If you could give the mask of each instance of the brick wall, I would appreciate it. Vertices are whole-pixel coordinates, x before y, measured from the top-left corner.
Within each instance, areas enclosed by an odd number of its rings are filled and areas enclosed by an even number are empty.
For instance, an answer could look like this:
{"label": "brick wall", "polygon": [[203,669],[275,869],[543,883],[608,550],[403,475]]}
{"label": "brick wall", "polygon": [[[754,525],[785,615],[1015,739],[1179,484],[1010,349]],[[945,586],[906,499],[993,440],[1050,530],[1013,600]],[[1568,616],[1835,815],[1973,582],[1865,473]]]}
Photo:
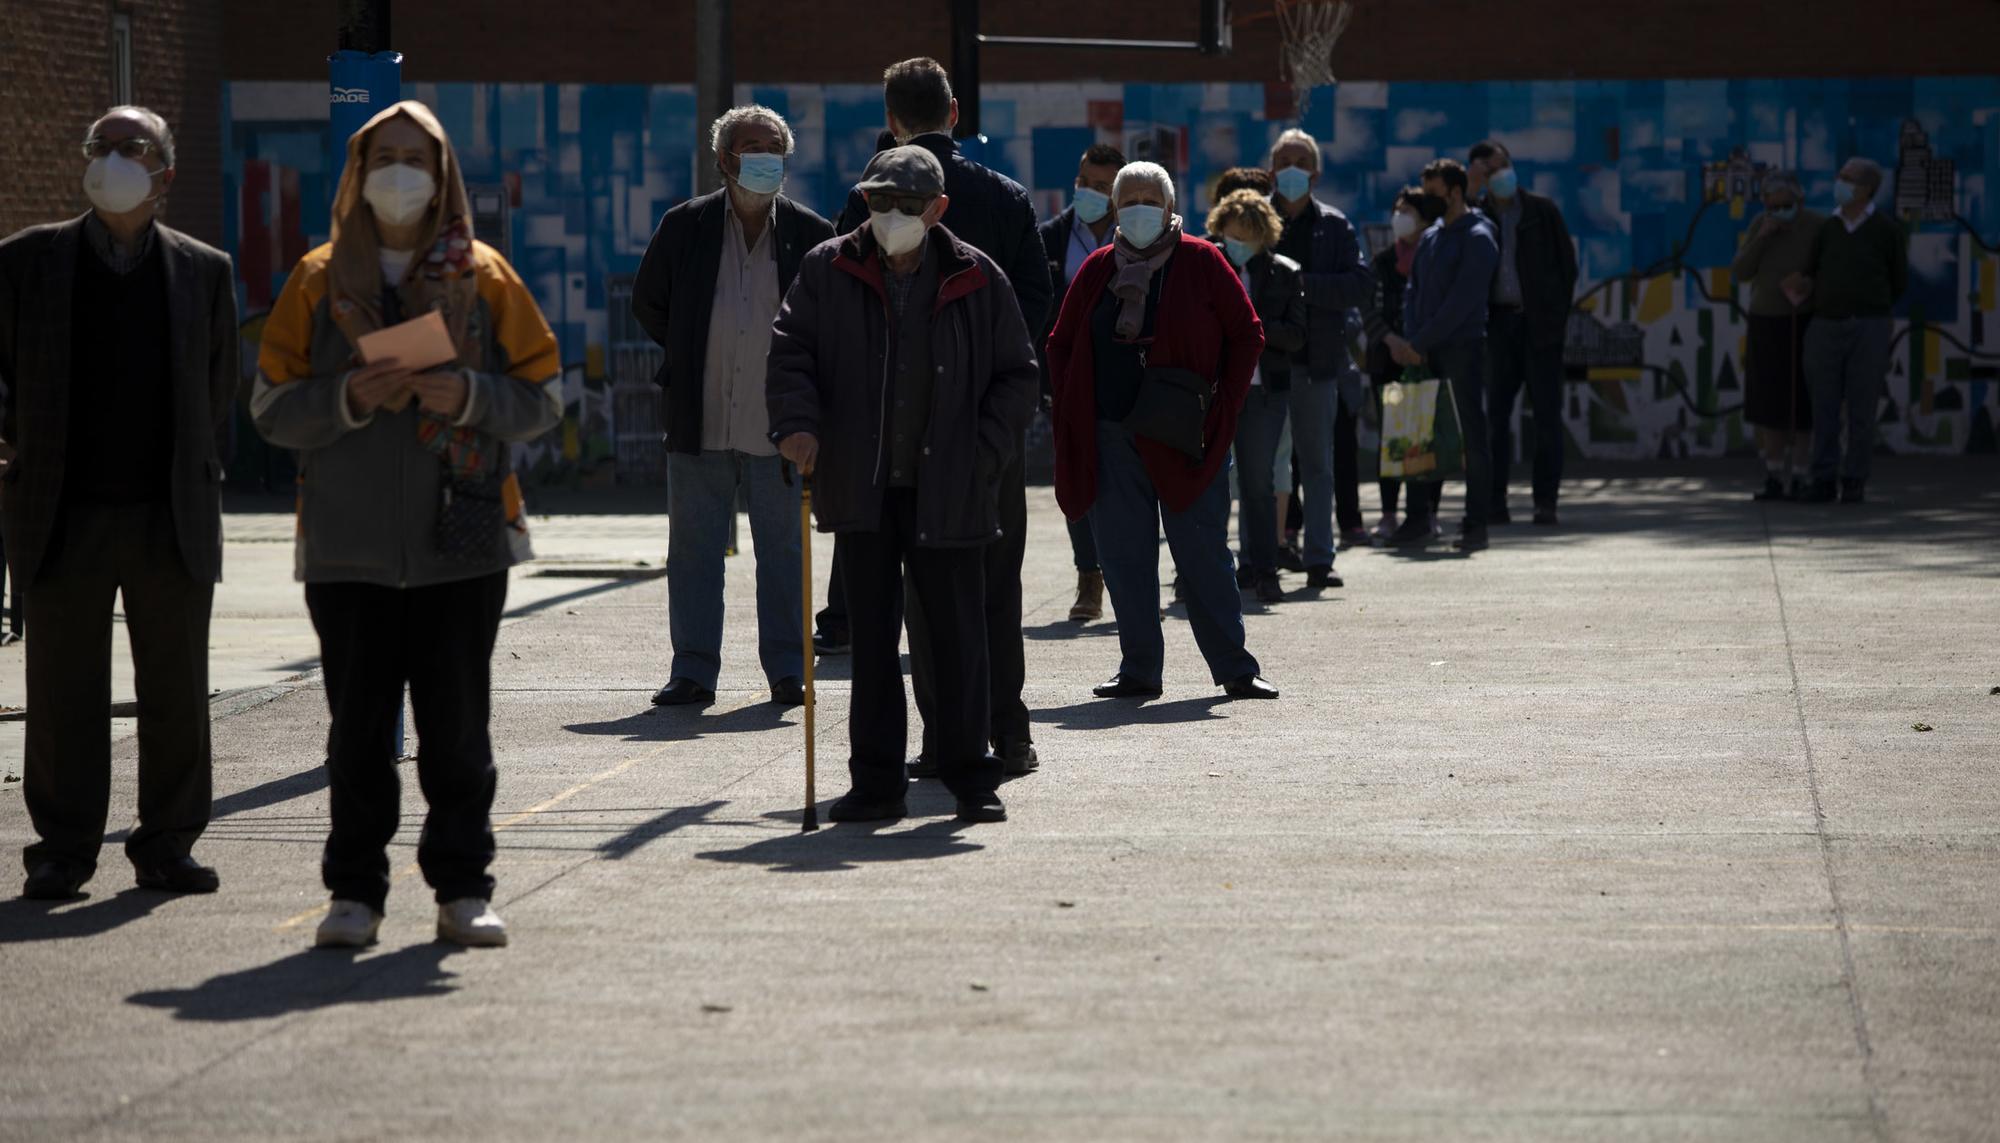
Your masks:
{"label": "brick wall", "polygon": [[[103,0],[6,0],[0,11],[6,44],[0,55],[0,164],[6,183],[0,197],[0,236],[28,225],[72,217],[87,207],[80,185],[83,162],[78,148],[89,125],[112,101],[111,28],[114,5]],[[133,99],[165,116],[176,132],[178,174],[166,216],[170,224],[212,243],[221,241],[220,126],[223,0],[131,0],[114,8],[129,15],[133,29]]]}
{"label": "brick wall", "polygon": [[[1418,80],[1986,74],[2000,33],[2000,4],[1987,0],[1903,0],[1889,9],[1874,0],[1826,0],[1807,6],[1738,0],[1514,0],[1366,0],[1335,56],[1337,75],[1351,79]],[[395,46],[406,54],[406,80],[677,84],[693,81],[693,0],[659,4],[553,3],[548,0],[402,0],[393,16]],[[739,83],[873,82],[886,62],[921,53],[949,59],[947,0],[885,5],[878,0],[735,0],[735,60]],[[989,47],[982,62],[987,82],[1089,79],[1166,82],[1271,81],[1279,78],[1277,30],[1269,0],[1235,0],[1235,52],[1221,61],[1174,54],[1104,53]],[[299,79],[320,77],[334,36],[332,4],[317,4],[302,19],[298,6],[259,0],[226,0],[230,79]],[[1072,0],[984,0],[983,27],[990,34],[1193,39],[1197,30],[1197,0],[1131,6],[1075,4]]]}

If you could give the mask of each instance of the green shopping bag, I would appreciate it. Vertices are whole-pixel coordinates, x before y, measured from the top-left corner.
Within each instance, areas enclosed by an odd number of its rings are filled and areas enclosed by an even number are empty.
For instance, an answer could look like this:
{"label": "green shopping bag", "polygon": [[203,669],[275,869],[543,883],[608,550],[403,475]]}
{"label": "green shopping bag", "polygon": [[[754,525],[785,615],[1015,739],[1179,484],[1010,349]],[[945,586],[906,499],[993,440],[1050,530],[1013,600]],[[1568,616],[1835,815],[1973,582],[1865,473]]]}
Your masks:
{"label": "green shopping bag", "polygon": [[1383,392],[1380,473],[1382,477],[1436,482],[1464,475],[1463,440],[1449,379],[1430,378],[1421,367],[1407,367],[1401,380],[1388,383]]}

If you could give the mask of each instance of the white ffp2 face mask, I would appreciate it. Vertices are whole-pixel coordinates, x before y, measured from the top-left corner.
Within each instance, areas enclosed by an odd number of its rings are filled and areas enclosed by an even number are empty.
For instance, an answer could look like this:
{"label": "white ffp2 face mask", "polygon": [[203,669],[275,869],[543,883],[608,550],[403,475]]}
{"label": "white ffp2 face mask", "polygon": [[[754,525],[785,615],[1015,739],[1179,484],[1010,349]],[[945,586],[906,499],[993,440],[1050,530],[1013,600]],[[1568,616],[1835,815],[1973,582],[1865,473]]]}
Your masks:
{"label": "white ffp2 face mask", "polygon": [[429,207],[436,193],[436,181],[427,171],[402,163],[375,169],[366,176],[362,195],[380,221],[397,226],[406,225],[419,219]]}
{"label": "white ffp2 face mask", "polygon": [[1399,211],[1392,216],[1392,228],[1396,238],[1400,240],[1406,240],[1418,233],[1420,228],[1418,217]]}
{"label": "white ffp2 face mask", "polygon": [[905,214],[897,210],[871,213],[870,224],[877,242],[884,253],[893,257],[906,254],[916,249],[923,239],[927,229],[922,217]]}
{"label": "white ffp2 face mask", "polygon": [[105,214],[120,215],[133,211],[152,197],[153,172],[139,162],[114,153],[93,159],[87,167],[83,181],[83,187],[88,198],[97,209]]}

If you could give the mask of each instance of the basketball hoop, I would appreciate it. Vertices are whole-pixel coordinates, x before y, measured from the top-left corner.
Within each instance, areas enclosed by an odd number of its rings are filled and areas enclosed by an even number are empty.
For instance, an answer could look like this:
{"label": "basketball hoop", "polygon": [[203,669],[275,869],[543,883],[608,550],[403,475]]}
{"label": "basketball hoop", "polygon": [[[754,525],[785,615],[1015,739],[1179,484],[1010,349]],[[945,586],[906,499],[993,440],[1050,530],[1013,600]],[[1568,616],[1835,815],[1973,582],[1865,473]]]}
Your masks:
{"label": "basketball hoop", "polygon": [[1286,81],[1293,90],[1297,114],[1304,117],[1313,88],[1335,83],[1332,59],[1333,50],[1352,18],[1358,0],[1274,0],[1274,6],[1281,32],[1283,61]]}

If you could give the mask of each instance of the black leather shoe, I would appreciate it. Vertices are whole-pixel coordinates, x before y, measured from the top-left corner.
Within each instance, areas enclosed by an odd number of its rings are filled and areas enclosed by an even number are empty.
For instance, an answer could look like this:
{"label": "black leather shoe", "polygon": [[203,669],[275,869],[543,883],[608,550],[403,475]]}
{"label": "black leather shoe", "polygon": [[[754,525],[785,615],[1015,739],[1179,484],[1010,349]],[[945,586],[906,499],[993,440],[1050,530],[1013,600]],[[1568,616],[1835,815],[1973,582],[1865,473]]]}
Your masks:
{"label": "black leather shoe", "polygon": [[1491,545],[1486,527],[1477,527],[1463,529],[1453,544],[1454,549],[1464,553],[1485,550]]}
{"label": "black leather shoe", "polygon": [[658,706],[687,706],[692,705],[707,706],[715,701],[714,691],[705,689],[685,678],[676,678],[660,689],[652,698],[652,704]]}
{"label": "black leather shoe", "polygon": [[213,868],[201,865],[190,856],[184,855],[159,865],[135,865],[135,880],[139,888],[182,894],[200,894],[216,892],[219,888],[219,876]]}
{"label": "black leather shoe", "polygon": [[1255,582],[1255,598],[1261,602],[1269,604],[1283,602],[1285,595],[1278,573],[1274,570],[1258,573]]}
{"label": "black leather shoe", "polygon": [[1308,568],[1308,578],[1307,585],[1309,590],[1339,589],[1344,587],[1344,581],[1331,565]]}
{"label": "black leather shoe", "polygon": [[1092,693],[1099,698],[1158,698],[1162,693],[1162,686],[1157,683],[1149,684],[1130,679],[1120,674],[1094,688]]}
{"label": "black leather shoe", "polygon": [[813,646],[816,653],[821,656],[836,656],[851,653],[851,642],[848,636],[820,631],[813,636]]}
{"label": "black leather shoe", "polygon": [[907,815],[907,805],[904,799],[871,799],[853,791],[839,798],[829,809],[828,818],[834,822],[867,822],[897,820]]}
{"label": "black leather shoe", "polygon": [[1009,776],[1022,776],[1036,771],[1039,767],[1039,756],[1032,743],[1024,742],[1001,742],[997,751],[1001,760],[1004,773]]}
{"label": "black leather shoe", "polygon": [[1800,499],[1803,503],[1817,504],[1830,503],[1836,500],[1838,495],[1836,483],[1832,480],[1815,480]]}
{"label": "black leather shoe", "polygon": [[1433,538],[1432,520],[1427,516],[1411,516],[1405,518],[1389,538],[1389,544],[1398,547],[1422,546],[1429,544]]}
{"label": "black leather shoe", "polygon": [[1550,527],[1559,526],[1559,520],[1557,509],[1552,505],[1535,507],[1533,518],[1533,524],[1537,526]]}
{"label": "black leather shoe", "polygon": [[47,860],[37,863],[30,871],[25,881],[21,894],[23,898],[38,900],[71,900],[81,895],[81,889],[91,875],[90,871],[63,861]]}
{"label": "black leather shoe", "polygon": [[771,686],[771,701],[775,704],[788,707],[804,705],[805,694],[803,682],[796,678],[782,678]]}
{"label": "black leather shoe", "polygon": [[936,764],[921,753],[907,764],[907,772],[911,778],[926,779],[938,777],[939,770]]}
{"label": "black leather shoe", "polygon": [[1512,521],[1510,512],[1505,505],[1497,505],[1488,516],[1489,525],[1510,525]]}
{"label": "black leather shoe", "polygon": [[1778,476],[1768,476],[1761,490],[1753,494],[1753,501],[1765,501],[1782,500],[1787,498],[1787,491],[1783,481]]}
{"label": "black leather shoe", "polygon": [[1865,499],[1865,485],[1862,480],[1844,479],[1840,482],[1839,502],[1843,504],[1856,504],[1863,503]]}
{"label": "black leather shoe", "polygon": [[1007,813],[1003,802],[995,792],[969,797],[960,797],[957,801],[956,820],[969,823],[996,823],[1007,821]]}
{"label": "black leather shoe", "polygon": [[1277,699],[1280,695],[1279,690],[1255,674],[1243,676],[1228,683],[1225,687],[1226,693],[1233,698],[1242,699]]}

